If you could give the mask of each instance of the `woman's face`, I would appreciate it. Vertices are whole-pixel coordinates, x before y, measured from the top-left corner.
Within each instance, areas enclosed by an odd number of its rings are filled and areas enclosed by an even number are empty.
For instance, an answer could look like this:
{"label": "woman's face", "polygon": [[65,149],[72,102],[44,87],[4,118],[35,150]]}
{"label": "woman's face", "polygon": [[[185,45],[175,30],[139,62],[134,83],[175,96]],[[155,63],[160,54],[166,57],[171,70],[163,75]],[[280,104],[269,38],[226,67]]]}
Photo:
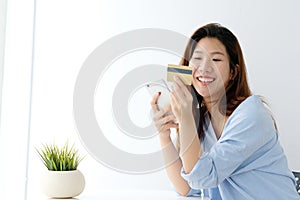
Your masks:
{"label": "woman's face", "polygon": [[189,66],[193,68],[193,85],[198,93],[205,99],[216,100],[225,93],[225,89],[227,85],[230,78],[230,73],[229,56],[226,51],[225,47],[218,39],[214,38],[205,37],[200,40],[197,45],[189,62]]}

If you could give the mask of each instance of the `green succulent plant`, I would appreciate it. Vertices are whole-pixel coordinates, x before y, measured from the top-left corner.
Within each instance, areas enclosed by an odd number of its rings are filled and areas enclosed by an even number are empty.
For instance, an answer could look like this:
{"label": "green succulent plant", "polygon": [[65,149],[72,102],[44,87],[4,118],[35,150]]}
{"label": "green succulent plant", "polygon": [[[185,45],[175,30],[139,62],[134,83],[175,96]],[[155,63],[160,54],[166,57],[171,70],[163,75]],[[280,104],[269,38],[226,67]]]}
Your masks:
{"label": "green succulent plant", "polygon": [[42,148],[39,150],[37,150],[44,164],[47,168],[48,170],[53,171],[67,171],[76,170],[80,162],[82,161],[83,157],[80,156],[77,149],[74,148],[74,143],[70,148],[67,142],[63,147],[59,147],[55,144],[44,144]]}

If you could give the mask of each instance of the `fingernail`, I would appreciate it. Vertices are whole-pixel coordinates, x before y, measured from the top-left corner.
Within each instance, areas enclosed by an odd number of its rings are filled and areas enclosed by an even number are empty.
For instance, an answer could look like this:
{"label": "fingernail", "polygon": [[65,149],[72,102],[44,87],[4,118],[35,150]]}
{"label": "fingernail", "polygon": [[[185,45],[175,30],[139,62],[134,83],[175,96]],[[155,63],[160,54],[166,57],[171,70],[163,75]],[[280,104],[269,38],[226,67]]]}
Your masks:
{"label": "fingernail", "polygon": [[161,94],[161,92],[158,92],[159,97]]}

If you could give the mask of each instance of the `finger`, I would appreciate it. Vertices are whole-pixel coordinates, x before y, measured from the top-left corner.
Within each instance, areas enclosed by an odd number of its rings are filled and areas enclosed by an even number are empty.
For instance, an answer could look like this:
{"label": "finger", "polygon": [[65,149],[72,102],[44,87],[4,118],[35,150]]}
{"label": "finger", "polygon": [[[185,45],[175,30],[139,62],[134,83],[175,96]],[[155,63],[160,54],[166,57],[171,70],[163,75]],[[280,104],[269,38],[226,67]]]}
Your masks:
{"label": "finger", "polygon": [[176,94],[175,92],[171,92],[171,106],[174,106],[179,104],[179,100],[177,99],[179,99]]}
{"label": "finger", "polygon": [[155,126],[159,129],[159,127],[163,126],[165,124],[169,123],[173,123],[176,118],[174,115],[167,115],[169,116],[165,116],[161,118],[154,121],[155,122]]}
{"label": "finger", "polygon": [[173,90],[172,90],[174,93],[174,95],[179,103],[183,102],[186,97],[184,92],[183,91],[185,88],[180,87],[178,84],[179,83],[174,83],[172,86]]}
{"label": "finger", "polygon": [[157,104],[158,99],[161,94],[161,92],[159,92],[153,96],[151,103],[151,105],[153,105]]}
{"label": "finger", "polygon": [[170,112],[172,110],[171,105],[169,105],[159,111],[160,113],[160,115],[164,116]]}
{"label": "finger", "polygon": [[163,116],[162,112],[160,111],[156,112],[155,111],[152,118],[155,123],[159,123],[158,122]]}
{"label": "finger", "polygon": [[156,112],[160,111],[159,110],[157,103],[158,99],[161,94],[161,92],[158,92],[158,93],[154,95],[151,101],[151,105],[152,109]]}
{"label": "finger", "polygon": [[186,85],[184,86],[185,88],[183,91],[184,95],[189,98],[193,97],[192,96],[192,86],[190,85]]}
{"label": "finger", "polygon": [[151,104],[152,109],[154,112],[152,113],[156,113],[160,111],[158,105],[156,104],[152,105]]}
{"label": "finger", "polygon": [[158,131],[161,132],[165,132],[165,131],[170,129],[171,128],[177,128],[180,126],[178,124],[174,123],[170,123],[166,124],[162,126],[161,127]]}
{"label": "finger", "polygon": [[166,114],[170,112],[172,108],[171,109],[171,105],[168,106],[160,110],[155,113],[154,113],[153,117],[153,121],[158,121],[163,118]]}
{"label": "finger", "polygon": [[175,74],[174,78],[177,85],[181,90],[182,91],[184,96],[186,96],[190,94],[191,92],[191,87],[189,85],[185,85],[181,78],[182,77],[180,77],[176,75]]}
{"label": "finger", "polygon": [[183,82],[181,78],[182,77],[180,77],[176,75],[175,74],[173,78],[177,84],[181,87],[185,87],[186,86]]}
{"label": "finger", "polygon": [[164,114],[167,114],[170,110],[171,112],[171,105],[169,105],[164,108],[163,109]]}
{"label": "finger", "polygon": [[172,122],[173,122],[174,119],[176,119],[175,115],[169,115],[167,116],[166,116],[160,119],[159,122],[161,125],[166,124]]}

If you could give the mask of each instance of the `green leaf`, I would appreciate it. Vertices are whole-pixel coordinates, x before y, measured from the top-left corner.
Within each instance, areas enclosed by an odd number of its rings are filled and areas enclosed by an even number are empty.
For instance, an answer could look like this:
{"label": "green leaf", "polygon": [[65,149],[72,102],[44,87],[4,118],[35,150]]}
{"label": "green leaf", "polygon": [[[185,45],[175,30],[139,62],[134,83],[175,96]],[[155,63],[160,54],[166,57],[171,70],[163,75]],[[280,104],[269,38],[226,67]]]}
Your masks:
{"label": "green leaf", "polygon": [[54,144],[48,145],[50,144],[44,144],[40,150],[36,149],[42,161],[47,168],[48,170],[57,171],[65,171],[76,170],[79,164],[83,159],[83,157],[80,157],[77,149],[75,149],[74,144],[70,147],[69,148],[68,142],[62,147],[58,147],[58,146]]}

